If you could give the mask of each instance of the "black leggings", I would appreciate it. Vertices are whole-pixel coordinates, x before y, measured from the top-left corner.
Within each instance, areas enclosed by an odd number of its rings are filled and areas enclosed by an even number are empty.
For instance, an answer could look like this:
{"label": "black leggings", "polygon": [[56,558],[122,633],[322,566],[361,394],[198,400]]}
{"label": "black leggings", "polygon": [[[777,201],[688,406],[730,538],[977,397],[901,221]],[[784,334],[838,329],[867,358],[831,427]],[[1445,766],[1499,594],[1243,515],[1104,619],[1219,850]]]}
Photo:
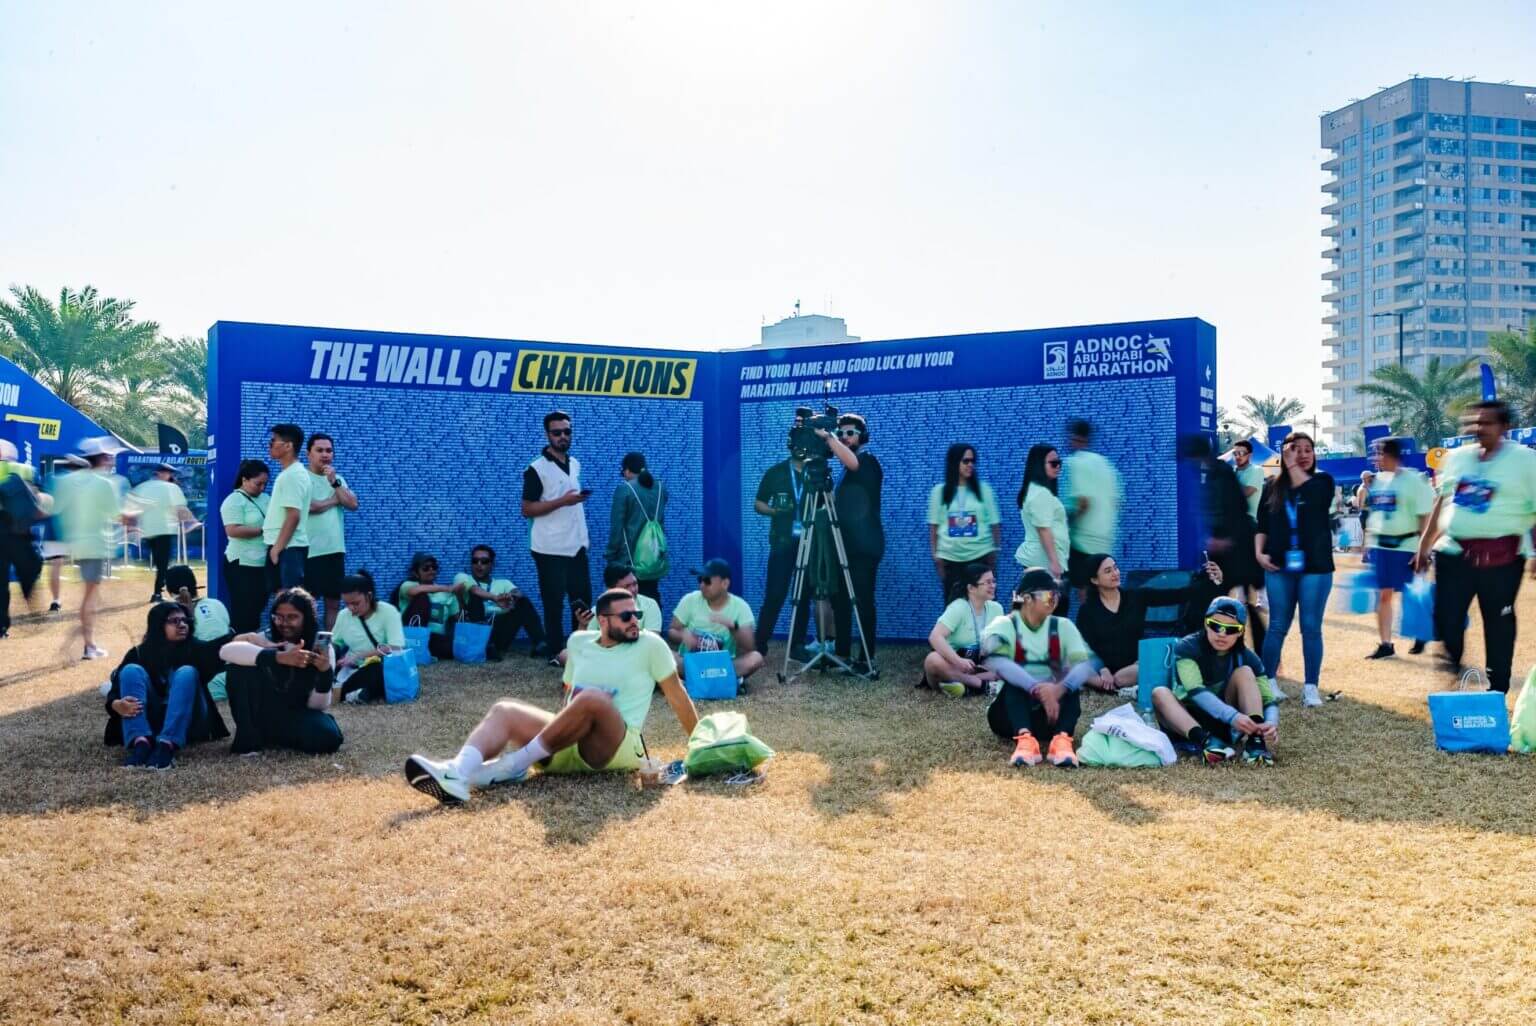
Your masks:
{"label": "black leggings", "polygon": [[156,571],[153,590],[158,596],[164,588],[166,571],[170,564],[174,537],[170,535],[159,535],[159,536],[144,538],[144,544],[148,548],[152,563]]}
{"label": "black leggings", "polygon": [[1473,568],[1463,555],[1436,553],[1436,581],[1434,604],[1435,620],[1447,654],[1454,664],[1461,665],[1467,614],[1474,597],[1478,603],[1483,625],[1486,662],[1490,689],[1501,693],[1509,690],[1516,635],[1515,602],[1523,580],[1525,564],[1522,559],[1498,568]]}
{"label": "black leggings", "polygon": [[230,601],[231,628],[238,634],[258,631],[270,592],[267,566],[245,566],[235,562],[226,562],[224,569]]}
{"label": "black leggings", "polygon": [[368,701],[382,701],[385,696],[382,661],[375,661],[357,670],[350,676],[342,687],[344,696],[361,690]]}
{"label": "black leggings", "polygon": [[510,651],[519,633],[526,632],[531,644],[536,648],[544,639],[544,633],[537,610],[529,598],[519,595],[509,609],[499,612],[492,621],[489,655],[500,656]]}
{"label": "black leggings", "polygon": [[987,711],[988,726],[1000,737],[1011,740],[1020,732],[1027,729],[1039,740],[1047,741],[1057,733],[1073,734],[1081,711],[1080,696],[1077,691],[1067,690],[1060,700],[1059,714],[1055,724],[1049,723],[1042,704],[1021,688],[1005,683]]}

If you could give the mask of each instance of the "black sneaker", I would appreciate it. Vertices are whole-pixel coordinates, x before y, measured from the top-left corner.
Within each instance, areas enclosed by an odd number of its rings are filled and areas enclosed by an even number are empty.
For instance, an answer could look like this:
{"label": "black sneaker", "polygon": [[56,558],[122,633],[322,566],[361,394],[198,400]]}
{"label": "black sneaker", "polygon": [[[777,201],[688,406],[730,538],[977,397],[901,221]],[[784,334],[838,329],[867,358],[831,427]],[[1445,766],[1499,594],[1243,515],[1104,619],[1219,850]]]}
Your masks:
{"label": "black sneaker", "polygon": [[1391,643],[1380,643],[1374,651],[1365,658],[1372,660],[1376,660],[1395,657],[1395,646]]}
{"label": "black sneaker", "polygon": [[149,600],[150,605],[158,604],[164,601],[160,593],[154,593]]}
{"label": "black sneaker", "polygon": [[176,746],[166,741],[161,741],[153,746],[153,753],[148,757],[147,768],[157,771],[171,770],[175,765]]}
{"label": "black sneaker", "polygon": [[1420,655],[1426,650],[1427,642],[1420,640],[1415,640],[1410,650],[1410,655]]}
{"label": "black sneaker", "polygon": [[52,601],[48,608],[48,612],[51,613],[59,612],[61,609],[61,603],[57,601]]}
{"label": "black sneaker", "polygon": [[124,768],[135,769],[145,768],[149,765],[152,752],[152,745],[146,737],[136,741],[128,747],[127,753],[122,764]]}

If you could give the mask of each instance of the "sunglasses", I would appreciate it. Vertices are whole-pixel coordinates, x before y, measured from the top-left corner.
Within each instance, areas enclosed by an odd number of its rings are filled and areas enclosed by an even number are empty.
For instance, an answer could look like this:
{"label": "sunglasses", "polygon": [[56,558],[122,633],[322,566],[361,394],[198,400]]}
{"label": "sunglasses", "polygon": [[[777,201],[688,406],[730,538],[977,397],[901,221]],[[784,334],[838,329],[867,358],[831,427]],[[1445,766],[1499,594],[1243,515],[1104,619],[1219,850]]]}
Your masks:
{"label": "sunglasses", "polygon": [[421,565],[419,569],[424,572],[428,570],[435,571],[439,569],[438,563],[426,563]]}
{"label": "sunglasses", "polygon": [[553,436],[570,436],[573,432],[572,428],[562,428],[564,429],[556,428],[549,429],[548,433]]}
{"label": "sunglasses", "polygon": [[1046,466],[1053,467],[1060,467],[1063,462],[1059,459],[1047,459],[1045,462]]}
{"label": "sunglasses", "polygon": [[642,612],[638,610],[626,610],[604,615],[614,617],[626,624],[632,621],[640,620],[643,616]]}
{"label": "sunglasses", "polygon": [[473,564],[489,564],[493,562],[492,557],[486,557],[476,556],[471,558],[470,562]]}
{"label": "sunglasses", "polygon": [[858,437],[859,433],[858,429],[852,428],[838,430],[838,435],[842,437]]}
{"label": "sunglasses", "polygon": [[973,464],[976,462],[974,457],[966,457],[958,461],[962,464]]}
{"label": "sunglasses", "polygon": [[186,617],[174,617],[167,617],[166,624],[174,626],[186,626],[189,622]]}
{"label": "sunglasses", "polygon": [[1226,636],[1239,635],[1243,633],[1244,629],[1243,624],[1231,623],[1208,618],[1204,622],[1207,628],[1217,634]]}

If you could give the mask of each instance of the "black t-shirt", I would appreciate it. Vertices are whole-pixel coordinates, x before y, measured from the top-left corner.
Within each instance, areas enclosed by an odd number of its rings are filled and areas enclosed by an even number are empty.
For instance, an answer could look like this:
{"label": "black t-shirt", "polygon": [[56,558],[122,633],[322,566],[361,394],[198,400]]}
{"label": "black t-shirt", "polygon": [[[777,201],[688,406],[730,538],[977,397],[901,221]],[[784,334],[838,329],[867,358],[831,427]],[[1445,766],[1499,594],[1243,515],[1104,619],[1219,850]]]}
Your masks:
{"label": "black t-shirt", "polygon": [[873,453],[862,451],[857,453],[858,469],[846,470],[835,492],[836,507],[843,530],[845,543],[849,550],[861,555],[880,558],[884,551],[883,525],[881,519],[881,491],[883,483],[883,469]]}
{"label": "black t-shirt", "polygon": [[[530,464],[525,470],[523,478],[523,488],[522,497],[523,501],[534,502],[542,501],[544,497],[544,484],[535,468]],[[558,458],[546,448],[540,455],[548,459],[563,471],[569,475],[569,461]]]}
{"label": "black t-shirt", "polygon": [[[1336,484],[1328,472],[1317,472],[1298,489],[1291,490],[1291,498],[1295,501],[1297,541],[1305,557],[1304,573],[1332,573],[1335,569],[1333,559],[1333,533],[1330,510],[1335,497]],[[1278,567],[1285,570],[1285,553],[1291,546],[1291,528],[1289,516],[1285,509],[1271,510],[1272,481],[1264,487],[1258,514],[1258,530],[1266,535],[1265,552]]]}
{"label": "black t-shirt", "polygon": [[771,547],[776,548],[795,543],[793,529],[799,506],[804,497],[805,481],[803,473],[794,470],[791,460],[785,460],[772,466],[764,473],[757,490],[756,500],[774,506],[777,511],[770,519],[769,543]]}
{"label": "black t-shirt", "polygon": [[1143,597],[1136,593],[1121,589],[1119,609],[1112,612],[1102,604],[1097,588],[1090,588],[1083,604],[1076,615],[1075,622],[1090,650],[1102,660],[1112,673],[1138,661],[1139,642],[1145,626],[1146,608]]}

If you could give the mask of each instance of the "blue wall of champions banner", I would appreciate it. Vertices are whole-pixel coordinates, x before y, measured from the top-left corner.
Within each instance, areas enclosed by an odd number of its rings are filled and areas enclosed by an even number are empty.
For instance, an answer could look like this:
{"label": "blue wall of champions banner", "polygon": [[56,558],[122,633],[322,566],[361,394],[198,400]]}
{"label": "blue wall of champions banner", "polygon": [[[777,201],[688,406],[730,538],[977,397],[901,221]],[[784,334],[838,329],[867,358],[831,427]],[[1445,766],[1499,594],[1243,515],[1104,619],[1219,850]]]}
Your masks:
{"label": "blue wall of champions banner", "polygon": [[[433,552],[449,575],[466,568],[470,544],[489,543],[498,551],[498,572],[537,595],[526,520],[520,513],[521,473],[543,446],[542,416],[556,407],[572,414],[583,485],[595,491],[586,508],[595,585],[599,583],[611,501],[623,453],[639,449],[673,495],[665,518],[673,570],[662,586],[666,611],[696,585],[686,570],[719,555],[738,567],[732,588],[756,608],[762,599],[768,524],[751,506],[762,471],[786,457],[785,436],[796,406],[830,404],[867,417],[873,451],[885,467],[884,512],[887,552],[879,577],[880,634],[893,639],[926,637],[939,608],[925,525],[928,491],[942,478],[944,449],[955,440],[976,444],[984,478],[995,488],[1004,519],[1000,590],[1011,586],[1022,529],[1013,501],[1029,446],[1042,441],[1062,446],[1068,416],[1088,417],[1100,432],[1095,447],[1118,465],[1127,482],[1118,553],[1128,567],[1190,565],[1198,558],[1197,479],[1174,459],[1179,435],[1214,430],[1216,375],[1215,328],[1195,318],[717,354],[219,322],[210,332],[210,508],[228,491],[240,458],[265,457],[269,426],[285,420],[335,437],[338,471],[360,495],[361,509],[346,516],[347,568],[368,567],[385,590],[399,582],[413,551]],[[223,551],[222,525],[208,523],[210,551]]]}

